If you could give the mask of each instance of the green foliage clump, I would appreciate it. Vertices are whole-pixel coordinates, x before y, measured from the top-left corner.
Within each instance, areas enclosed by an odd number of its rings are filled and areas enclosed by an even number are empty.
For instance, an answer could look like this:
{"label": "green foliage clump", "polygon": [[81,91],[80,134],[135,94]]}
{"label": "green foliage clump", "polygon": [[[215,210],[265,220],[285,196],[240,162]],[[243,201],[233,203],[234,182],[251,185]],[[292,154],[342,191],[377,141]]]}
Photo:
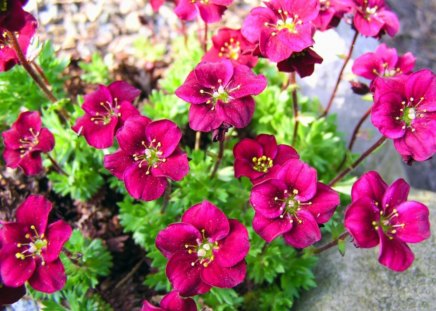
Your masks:
{"label": "green foliage clump", "polygon": [[100,54],[94,53],[91,58],[91,62],[87,63],[88,62],[79,62],[79,66],[83,71],[81,78],[86,82],[93,84],[99,83],[100,84],[105,84],[105,85],[110,83],[110,72],[108,66],[105,64],[103,59]]}

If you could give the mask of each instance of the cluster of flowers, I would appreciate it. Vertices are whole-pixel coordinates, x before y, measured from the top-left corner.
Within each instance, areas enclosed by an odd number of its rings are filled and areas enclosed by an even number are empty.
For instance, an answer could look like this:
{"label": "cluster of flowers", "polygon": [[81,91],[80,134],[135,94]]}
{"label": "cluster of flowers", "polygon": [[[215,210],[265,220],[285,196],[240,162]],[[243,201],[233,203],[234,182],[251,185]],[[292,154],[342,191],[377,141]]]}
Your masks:
{"label": "cluster of flowers", "polygon": [[16,209],[16,222],[2,222],[0,229],[0,306],[12,303],[21,298],[26,292],[24,284],[27,282],[34,289],[46,293],[52,293],[63,288],[66,281],[66,277],[63,265],[59,257],[63,247],[70,237],[72,231],[70,226],[61,219],[48,225],[48,220],[52,205],[47,199],[39,195],[31,195]]}

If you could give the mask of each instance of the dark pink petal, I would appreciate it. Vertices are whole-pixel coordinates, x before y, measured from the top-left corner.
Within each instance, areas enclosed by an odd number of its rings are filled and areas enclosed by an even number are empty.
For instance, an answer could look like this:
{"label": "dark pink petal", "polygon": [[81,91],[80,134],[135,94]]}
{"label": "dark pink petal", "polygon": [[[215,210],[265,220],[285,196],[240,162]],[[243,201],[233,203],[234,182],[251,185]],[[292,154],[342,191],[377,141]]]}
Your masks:
{"label": "dark pink petal", "polygon": [[376,171],[369,171],[362,175],[354,184],[352,188],[352,192],[351,194],[353,202],[365,197],[370,198],[374,202],[382,203],[383,196],[388,186]]}
{"label": "dark pink petal", "polygon": [[191,0],[181,0],[179,1],[178,1],[174,11],[177,16],[182,20],[191,20],[195,18],[197,14],[196,6],[193,4]]}
{"label": "dark pink petal", "polygon": [[274,164],[278,164],[281,165],[285,163],[287,161],[291,159],[299,159],[299,156],[297,152],[293,147],[286,145],[281,144],[277,146],[277,154],[275,158],[274,159]]}
{"label": "dark pink petal", "polygon": [[311,167],[307,164],[297,159],[289,159],[282,167],[282,169],[278,175],[278,179],[283,180],[286,184],[290,193],[291,193],[295,190],[298,192],[295,198],[303,202],[308,201],[314,196],[316,192],[317,182],[317,173],[315,169]]}
{"label": "dark pink petal", "polygon": [[49,214],[52,208],[52,203],[43,196],[41,195],[30,195],[18,208],[16,212],[16,218],[18,223],[27,226],[35,226],[35,230],[41,235],[41,234],[45,233],[47,225],[48,219]]}
{"label": "dark pink petal", "polygon": [[238,178],[245,176],[249,178],[252,181],[264,175],[264,173],[258,172],[253,169],[253,165],[251,161],[243,159],[235,159],[234,166],[235,177]]}
{"label": "dark pink petal", "polygon": [[24,135],[28,136],[31,135],[30,129],[32,129],[35,133],[40,131],[42,124],[41,118],[39,112],[35,111],[28,111],[20,113],[20,114],[18,118],[14,123],[12,127],[16,129],[22,136]]}
{"label": "dark pink petal", "polygon": [[[2,241],[4,246],[5,245],[10,243],[15,244],[20,242],[25,243],[26,239],[25,238],[26,233],[28,233],[30,228],[26,225],[15,222],[10,222],[12,223],[6,223],[2,224],[2,228],[0,231],[0,242]],[[1,249],[1,243],[0,243],[0,247]]]}
{"label": "dark pink petal", "polygon": [[15,255],[21,250],[14,244],[7,244],[1,249],[0,258],[1,265],[0,266],[0,274],[4,285],[12,287],[17,287],[21,286],[31,277],[35,270],[36,265],[35,260],[28,256],[25,260],[17,259]]}
{"label": "dark pink petal", "polygon": [[110,147],[113,145],[113,141],[115,134],[115,130],[118,124],[118,117],[114,116],[111,117],[109,122],[105,124],[102,120],[95,124],[96,121],[92,121],[93,117],[89,115],[86,115],[77,119],[75,124],[72,128],[75,132],[84,136],[88,144],[93,147],[98,149],[102,149]]}
{"label": "dark pink petal", "polygon": [[340,203],[340,199],[338,193],[328,186],[322,183],[318,182],[316,195],[310,200],[311,204],[304,206],[314,217],[318,224],[323,224],[330,220],[334,213],[337,207]]}
{"label": "dark pink petal", "polygon": [[173,286],[175,290],[179,291],[182,296],[190,296],[207,293],[210,290],[211,286],[205,283],[200,276],[203,266],[196,262],[198,257],[194,254],[190,255],[184,252],[176,252],[170,259],[166,267],[166,275]]}
{"label": "dark pink petal", "polygon": [[226,86],[229,82],[233,75],[234,71],[233,66],[231,61],[227,60],[223,60],[219,62],[204,62],[199,64],[194,70],[195,75],[197,78],[198,82],[206,88],[210,88],[214,87],[217,88],[221,85]]}
{"label": "dark pink petal", "polygon": [[429,238],[431,234],[430,230],[429,213],[428,207],[421,203],[413,201],[409,201],[403,203],[396,207],[398,217],[393,218],[392,223],[395,225],[400,225],[395,227],[396,231],[395,237],[405,242],[410,243],[417,243]]}
{"label": "dark pink petal", "polygon": [[424,97],[423,103],[418,107],[421,109],[425,109],[432,112],[436,111],[436,104],[435,106],[434,101],[436,94],[436,78],[433,72],[427,69],[424,69],[419,71],[412,74],[407,80],[405,88],[405,93],[408,99],[411,97],[418,101],[422,97]]}
{"label": "dark pink petal", "polygon": [[125,170],[124,176],[124,180],[126,188],[128,192],[132,197],[136,199],[140,199],[146,201],[151,201],[156,199],[162,196],[168,184],[166,178],[162,177],[156,177],[146,173],[148,169],[144,167],[140,168],[136,165],[132,165]]}
{"label": "dark pink petal", "polygon": [[370,21],[365,18],[359,13],[357,13],[354,17],[354,25],[359,32],[360,33],[364,36],[370,37],[374,37],[378,35],[380,32],[384,24],[382,20],[373,16],[372,16]]}
{"label": "dark pink petal", "polygon": [[108,105],[112,107],[112,96],[108,88],[103,85],[99,85],[98,89],[91,93],[86,95],[83,103],[82,108],[86,113],[93,116],[96,115],[105,115],[108,113],[107,109]]}
{"label": "dark pink petal", "polygon": [[[142,306],[141,311],[165,311],[165,310],[159,307],[156,307],[151,304],[147,301],[144,301]],[[150,0],[152,1],[154,0]]]}
{"label": "dark pink petal", "polygon": [[[425,131],[418,130],[414,132],[408,130],[404,138],[401,138],[394,140],[394,145],[398,152],[403,156],[410,156],[416,161],[425,161],[432,157],[436,152],[436,136],[433,132],[429,131]],[[432,128],[434,128],[436,124],[434,122]]]}
{"label": "dark pink petal", "polygon": [[234,98],[240,98],[251,95],[257,95],[261,93],[265,89],[267,85],[267,81],[264,75],[255,75],[253,71],[248,67],[244,65],[235,65],[233,77],[229,84],[225,88],[229,93],[230,96]]}
{"label": "dark pink petal", "polygon": [[15,149],[19,149],[21,145],[20,140],[22,137],[18,131],[16,129],[12,128],[8,130],[3,132],[2,133],[3,141],[6,148]]}
{"label": "dark pink petal", "polygon": [[379,236],[372,223],[374,221],[378,221],[379,217],[379,209],[374,205],[374,201],[368,197],[361,197],[349,205],[345,213],[344,226],[354,239],[356,246],[363,248],[370,248],[376,246],[379,242]]}
{"label": "dark pink petal", "polygon": [[189,74],[185,81],[175,92],[176,95],[183,100],[188,102],[192,104],[202,104],[207,102],[211,97],[211,95],[205,92],[199,92],[205,89],[204,85],[199,82],[196,75],[194,70],[189,73]]}
{"label": "dark pink petal", "polygon": [[[152,8],[154,13],[157,13],[162,5],[165,3],[165,0],[150,0],[150,4]],[[145,302],[143,303],[147,303],[149,302]]]}
{"label": "dark pink petal", "polygon": [[66,277],[64,267],[60,259],[55,260],[55,261],[47,263],[44,265],[40,265],[36,268],[35,272],[29,280],[30,286],[34,289],[41,292],[50,294],[60,290],[63,288],[66,282]]}
{"label": "dark pink petal", "polygon": [[210,104],[204,104],[202,105],[191,105],[189,112],[189,125],[191,129],[197,131],[208,132],[218,128],[223,122],[221,118],[217,113],[216,109]]}
{"label": "dark pink petal", "polygon": [[197,308],[195,302],[192,298],[182,298],[177,291],[173,291],[168,294],[164,296],[160,304],[160,306],[166,310],[171,311],[197,311]]}
{"label": "dark pink petal", "polygon": [[255,107],[255,100],[250,96],[232,100],[228,103],[218,102],[215,107],[217,116],[224,122],[232,125],[238,128],[243,128],[247,126],[250,122],[254,113]]}
{"label": "dark pink petal", "polygon": [[26,294],[26,290],[25,286],[16,287],[12,287],[4,286],[4,285],[0,283],[0,307],[1,307],[5,305],[12,304],[19,300],[20,299]]}
{"label": "dark pink petal", "polygon": [[222,288],[231,288],[236,286],[243,282],[245,278],[246,272],[246,265],[245,260],[236,265],[231,267],[223,267],[219,265],[216,261],[212,261],[212,263],[201,271],[201,277],[204,282],[212,286]]}
{"label": "dark pink petal", "polygon": [[38,174],[43,171],[42,160],[40,152],[31,152],[26,155],[26,156],[22,158],[18,166],[22,169],[25,175],[29,176],[33,176]]}
{"label": "dark pink petal", "polygon": [[123,101],[132,102],[140,95],[141,91],[128,83],[124,81],[115,81],[108,86],[108,88],[112,96],[114,102],[116,102],[120,103]]}
{"label": "dark pink petal", "polygon": [[263,217],[260,213],[256,213],[254,217],[252,225],[255,232],[264,240],[269,243],[279,236],[291,230],[292,226],[291,219],[287,213],[283,218],[278,217],[273,219]]}
{"label": "dark pink petal", "polygon": [[393,37],[399,31],[400,23],[396,14],[388,10],[383,10],[378,13],[378,17],[384,21],[384,26],[383,28],[389,36]]}
{"label": "dark pink petal", "polygon": [[397,52],[395,48],[390,48],[385,44],[383,43],[378,46],[375,52],[378,56],[380,56],[382,62],[386,64],[387,65],[383,65],[388,69],[394,69],[398,61],[398,56]]}
{"label": "dark pink petal", "polygon": [[255,140],[248,138],[244,138],[236,144],[233,150],[234,157],[237,159],[243,159],[251,161],[253,157],[259,157],[263,155],[263,150],[262,145],[261,145]]}
{"label": "dark pink petal", "polygon": [[197,240],[202,241],[202,236],[199,230],[192,225],[187,223],[174,223],[159,232],[156,238],[156,246],[166,258],[170,258],[176,251],[188,252],[188,251],[185,245],[193,246],[191,245],[198,245]]}
{"label": "dark pink petal", "polygon": [[226,6],[230,6],[232,4],[233,0],[211,0],[210,2],[216,5]]}
{"label": "dark pink petal", "polygon": [[250,202],[256,212],[267,218],[276,218],[282,215],[285,197],[285,192],[287,189],[286,185],[283,181],[276,179],[272,179],[259,184],[253,187],[250,197]]}
{"label": "dark pink petal", "polygon": [[217,5],[208,3],[203,5],[201,2],[197,2],[197,4],[200,16],[206,24],[207,23],[214,23],[220,21],[222,16],[227,8],[227,7],[221,5]]}
{"label": "dark pink petal", "polygon": [[127,119],[123,127],[119,130],[116,136],[121,149],[126,152],[132,155],[136,153],[143,154],[145,149],[143,143],[150,143],[146,139],[146,127],[151,121],[149,118],[141,116],[138,116]]}
{"label": "dark pink petal", "polygon": [[399,57],[396,67],[401,70],[401,73],[406,74],[412,72],[416,62],[416,59],[414,55],[410,52],[407,53],[403,55],[404,56]]}
{"label": "dark pink petal", "polygon": [[398,179],[386,189],[382,202],[382,208],[387,216],[391,211],[398,205],[406,201],[410,190],[409,184],[403,179]]}
{"label": "dark pink petal", "polygon": [[154,121],[148,124],[145,130],[146,136],[149,142],[155,140],[155,145],[160,143],[162,145],[159,149],[162,153],[161,158],[166,158],[174,152],[178,145],[182,136],[181,130],[177,126],[174,122],[167,120],[160,120],[158,121]]}
{"label": "dark pink petal", "polygon": [[46,240],[48,241],[47,248],[43,252],[43,257],[46,263],[50,263],[58,258],[64,244],[68,241],[70,237],[72,232],[72,228],[65,221],[59,220],[49,225],[47,229],[46,236]]}
{"label": "dark pink petal", "polygon": [[263,152],[261,155],[264,155],[271,158],[272,160],[273,158],[275,163],[277,152],[277,143],[275,138],[273,135],[261,134],[256,137],[256,141],[262,146]]}
{"label": "dark pink petal", "polygon": [[374,53],[366,53],[356,59],[353,64],[352,68],[352,72],[356,75],[370,80],[374,80],[376,78],[384,72],[383,61]]}
{"label": "dark pink petal", "polygon": [[414,255],[406,243],[394,238],[392,240],[387,237],[382,233],[380,235],[380,252],[378,260],[383,265],[389,268],[394,271],[401,272],[405,270],[410,267],[414,260]]}
{"label": "dark pink petal", "polygon": [[116,153],[105,155],[104,158],[104,167],[108,170],[116,177],[121,180],[123,180],[124,174],[124,173],[128,167],[133,166],[135,162],[130,154],[127,153],[122,150],[119,150],[115,152]]}
{"label": "dark pink petal", "polygon": [[189,164],[188,159],[186,153],[178,152],[167,158],[165,162],[160,162],[156,168],[153,167],[151,170],[153,176],[160,177],[168,177],[175,181],[179,181],[183,179],[187,175],[189,171]]}
{"label": "dark pink petal", "polygon": [[49,152],[54,148],[55,142],[53,134],[46,128],[42,128],[38,137],[39,141],[39,142],[33,149],[33,150],[45,152]]}
{"label": "dark pink petal", "polygon": [[267,57],[267,58],[273,62],[278,62],[282,61],[286,59],[290,56],[293,51],[283,40],[283,37],[286,36],[285,31],[280,31],[278,34],[269,28],[267,29],[263,29],[260,34],[260,38],[259,45],[261,53]]}
{"label": "dark pink petal", "polygon": [[[216,48],[213,45],[202,58],[201,61],[206,62],[204,61],[211,62],[217,62],[221,60],[223,58],[228,58],[225,56],[220,56],[220,51]],[[204,93],[203,95],[205,95]]]}
{"label": "dark pink petal", "polygon": [[401,119],[397,120],[397,117],[402,118],[402,112],[400,111],[403,107],[402,103],[403,99],[401,95],[397,93],[390,92],[379,96],[377,101],[375,102],[371,112],[371,120],[374,126],[385,136],[389,138],[394,139],[404,136],[405,132],[405,128],[402,127],[406,124]]}
{"label": "dark pink petal", "polygon": [[130,103],[126,101],[122,101],[124,102],[121,102],[119,110],[120,115],[119,118],[120,119],[122,124],[129,118],[135,116],[139,116],[140,114],[137,108]]}
{"label": "dark pink petal", "polygon": [[186,211],[182,217],[182,221],[191,224],[200,231],[204,230],[206,237],[212,242],[218,241],[224,238],[229,234],[230,226],[229,221],[224,213],[214,205],[207,201],[203,201],[203,202],[195,205],[190,208]]}
{"label": "dark pink petal", "polygon": [[224,267],[231,267],[242,261],[248,253],[250,246],[250,244],[248,236],[248,232],[244,225],[238,221],[233,219],[229,219],[230,228],[229,235],[223,239],[219,243],[219,251],[214,252],[215,256],[215,260],[219,266]]}
{"label": "dark pink petal", "polygon": [[272,10],[262,7],[256,7],[250,11],[250,13],[245,19],[241,31],[242,35],[249,41],[252,43],[256,43],[259,41],[261,30],[265,28],[265,23],[272,24],[276,24],[277,18]]}
{"label": "dark pink petal", "polygon": [[297,212],[297,217],[293,216],[293,225],[291,230],[283,234],[284,239],[286,243],[296,248],[304,248],[309,246],[317,242],[321,239],[321,232],[315,219],[309,211],[301,210]]}
{"label": "dark pink petal", "polygon": [[[6,163],[6,166],[12,168],[17,168],[22,160],[20,151],[16,149],[12,149],[6,148],[5,149],[3,153],[3,158]],[[41,163],[41,167],[42,169],[42,165]]]}

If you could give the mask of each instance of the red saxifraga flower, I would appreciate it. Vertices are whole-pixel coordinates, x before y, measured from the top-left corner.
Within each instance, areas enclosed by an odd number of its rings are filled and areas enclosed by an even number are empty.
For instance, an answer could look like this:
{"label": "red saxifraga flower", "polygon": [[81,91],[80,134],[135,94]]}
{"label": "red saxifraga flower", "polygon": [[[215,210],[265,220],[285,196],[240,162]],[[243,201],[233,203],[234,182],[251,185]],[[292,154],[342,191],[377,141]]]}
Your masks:
{"label": "red saxifraga flower", "polygon": [[258,58],[254,56],[250,55],[255,46],[245,39],[242,35],[240,29],[221,28],[216,35],[212,37],[213,46],[209,50],[202,59],[202,61],[206,61],[215,62],[224,59],[228,59],[235,62],[249,67],[253,67],[256,65]]}
{"label": "red saxifraga flower", "polygon": [[231,125],[237,128],[242,128],[248,125],[252,118],[255,107],[255,102],[251,95],[259,95],[265,88],[267,83],[266,78],[262,75],[256,76],[247,66],[234,64],[228,60],[224,60],[220,62],[204,62],[199,64],[194,70],[190,72],[183,85],[176,90],[176,96],[192,104],[189,113],[189,125],[193,130],[207,132],[218,128],[223,124]]}
{"label": "red saxifraga flower", "polygon": [[117,132],[128,118],[139,115],[139,111],[131,104],[140,93],[140,91],[124,81],[117,81],[112,83],[108,86],[100,85],[98,89],[92,93],[85,96],[85,100],[81,108],[86,112],[84,116],[77,119],[76,123],[72,128],[75,132],[84,136],[88,144],[96,148],[101,149],[107,148],[112,146],[114,137]]}
{"label": "red saxifraga flower", "polygon": [[299,156],[295,149],[290,146],[282,144],[278,145],[274,136],[265,134],[260,134],[254,139],[246,138],[237,143],[234,148],[233,152],[235,159],[234,165],[235,177],[237,178],[245,176],[249,178],[253,184],[257,184],[269,179],[274,178],[280,170],[283,164],[290,159],[298,159]]}
{"label": "red saxifraga flower", "polygon": [[436,151],[436,76],[429,70],[425,69],[414,73],[409,76],[402,76],[395,79],[377,79],[375,84],[374,105],[371,112],[371,120],[374,125],[382,134],[388,138],[393,139],[395,148],[407,163],[412,160],[419,161],[424,161],[432,157]]}
{"label": "red saxifraga flower", "polygon": [[25,0],[5,0],[0,3],[0,27],[8,30],[12,32],[19,31],[24,25],[26,23],[25,19],[27,18],[25,16],[26,12],[21,8],[29,1]]}
{"label": "red saxifraga flower", "polygon": [[316,0],[294,0],[290,1],[272,0],[264,4],[268,7],[258,7],[253,9],[244,21],[241,31],[245,38],[253,44],[259,44],[261,54],[274,62],[280,62],[290,57],[292,53],[301,51],[314,44],[313,37],[314,27],[311,22],[318,16],[319,10],[319,2]]}
{"label": "red saxifraga flower", "polygon": [[185,177],[189,170],[189,166],[187,157],[178,146],[182,136],[180,129],[172,121],[166,120],[152,121],[144,116],[130,117],[125,123],[123,127],[116,135],[120,148],[117,152],[105,156],[104,161],[104,167],[119,179],[124,181],[127,190],[133,198],[148,201],[154,200],[162,196],[168,184],[167,177],[178,182]]}
{"label": "red saxifraga flower", "polygon": [[196,302],[191,298],[182,298],[177,291],[173,291],[168,294],[164,296],[160,303],[160,307],[156,307],[151,304],[147,301],[144,301],[141,311],[197,311]]}
{"label": "red saxifraga flower", "polygon": [[389,186],[384,182],[377,172],[372,171],[365,174],[352,186],[352,202],[348,207],[345,213],[345,227],[354,239],[355,246],[363,248],[371,248],[380,244],[379,263],[395,271],[404,271],[411,265],[414,259],[414,255],[406,243],[418,243],[430,237],[429,209],[421,203],[407,200],[410,187],[403,179],[399,179]]}
{"label": "red saxifraga flower", "polygon": [[53,205],[42,196],[36,195],[30,195],[18,208],[16,212],[16,222],[10,222],[4,223],[1,232],[4,243],[0,253],[0,270],[1,278],[6,286],[15,287],[21,286],[27,281],[36,290],[47,293],[52,293],[61,289],[65,286],[66,278],[64,268],[59,256],[64,244],[69,238],[71,234],[71,227],[65,222],[60,220],[48,225],[48,217]]}
{"label": "red saxifraga flower", "polygon": [[208,201],[203,202],[193,206],[186,211],[182,217],[182,222],[172,224],[158,234],[156,241],[156,246],[169,261],[166,268],[166,274],[175,289],[179,291],[181,295],[191,296],[208,292],[211,287],[231,288],[243,282],[246,272],[245,258],[249,250],[248,231],[238,220],[228,219],[224,213]]}
{"label": "red saxifraga flower", "polygon": [[197,10],[202,20],[206,23],[214,23],[220,21],[222,16],[226,10],[228,6],[232,4],[233,0],[179,0],[174,11],[178,17],[182,20],[190,20],[194,19],[197,15]]}
{"label": "red saxifraga flower", "polygon": [[320,10],[319,14],[316,19],[314,19],[313,23],[318,30],[323,31],[327,30],[334,27],[338,26],[339,23],[343,16],[351,11],[351,6],[348,0],[320,0]]}
{"label": "red saxifraga flower", "polygon": [[13,168],[20,167],[26,175],[35,175],[39,173],[43,170],[41,153],[46,153],[52,150],[55,144],[54,137],[48,129],[42,127],[42,123],[41,118],[38,112],[31,112],[29,111],[21,113],[10,129],[2,133],[5,146],[3,156],[7,166]]}
{"label": "red saxifraga flower", "polygon": [[253,230],[269,243],[282,234],[286,243],[297,248],[304,248],[313,244],[321,239],[321,233],[318,225],[325,223],[332,217],[336,207],[340,202],[338,194],[328,186],[317,181],[317,171],[298,159],[291,159],[285,163],[275,179],[268,180],[253,187],[250,198],[251,203],[256,213],[253,220]]}
{"label": "red saxifraga flower", "polygon": [[399,31],[399,21],[396,15],[389,9],[384,0],[346,0],[352,8],[354,15],[353,24],[357,31],[364,36],[371,37],[380,37],[385,33],[392,37]]}

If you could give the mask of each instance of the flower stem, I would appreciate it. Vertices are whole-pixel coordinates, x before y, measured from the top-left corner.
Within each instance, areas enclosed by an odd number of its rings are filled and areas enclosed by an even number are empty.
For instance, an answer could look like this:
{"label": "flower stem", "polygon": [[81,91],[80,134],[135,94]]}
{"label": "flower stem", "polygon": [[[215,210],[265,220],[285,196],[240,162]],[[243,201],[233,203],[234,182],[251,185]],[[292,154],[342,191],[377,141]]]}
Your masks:
{"label": "flower stem", "polygon": [[333,180],[329,182],[328,186],[332,186],[342,179],[344,177],[355,168],[366,158],[380,146],[385,142],[386,138],[386,137],[383,136],[373,145],[366,151],[354,162],[347,168],[345,169],[336,176]]}
{"label": "flower stem", "polygon": [[161,210],[161,214],[164,214],[169,203],[171,197],[172,187],[170,180],[164,194],[162,207]]}
{"label": "flower stem", "polygon": [[293,132],[292,143],[291,143],[294,147],[297,138],[299,122],[298,117],[298,98],[297,94],[296,75],[293,71],[290,75],[290,85],[292,88],[292,96],[293,106],[294,124],[294,128]]}
{"label": "flower stem", "polygon": [[352,55],[354,48],[358,35],[358,31],[355,31],[349,50],[348,54],[345,59],[343,65],[341,69],[334,88],[330,98],[327,106],[324,112],[321,116],[322,117],[326,116],[328,114],[333,102],[335,97],[345,69]]}
{"label": "flower stem", "polygon": [[201,132],[199,131],[197,131],[195,137],[195,143],[194,150],[200,150],[201,136]]}
{"label": "flower stem", "polygon": [[348,232],[343,232],[340,236],[328,243],[320,247],[315,249],[313,252],[313,254],[319,254],[324,251],[331,248],[332,247],[336,246],[339,242],[340,240],[344,240],[349,234]]}
{"label": "flower stem", "polygon": [[47,156],[50,161],[57,172],[63,175],[68,176],[69,176],[60,166],[54,158],[48,153],[47,152]]}
{"label": "flower stem", "polygon": [[210,178],[214,178],[222,161],[223,156],[224,152],[224,143],[225,139],[223,139],[219,141],[219,149],[217,159],[214,166],[212,173],[211,172]]}
{"label": "flower stem", "polygon": [[51,85],[42,68],[34,61],[31,61],[29,62],[38,73],[41,77],[46,85],[49,87],[51,86]]}

